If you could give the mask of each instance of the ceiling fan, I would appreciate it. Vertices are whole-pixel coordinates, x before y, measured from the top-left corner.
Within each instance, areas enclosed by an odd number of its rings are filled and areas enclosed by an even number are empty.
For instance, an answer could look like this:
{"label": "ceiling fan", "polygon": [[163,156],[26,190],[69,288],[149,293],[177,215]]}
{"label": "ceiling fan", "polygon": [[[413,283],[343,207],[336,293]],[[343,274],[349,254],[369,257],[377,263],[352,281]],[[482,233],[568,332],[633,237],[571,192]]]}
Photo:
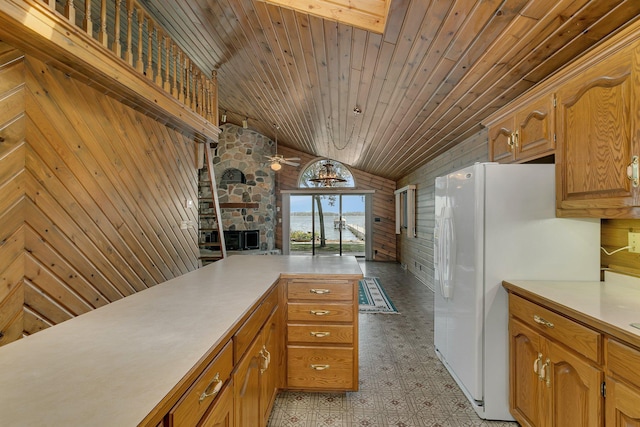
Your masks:
{"label": "ceiling fan", "polygon": [[273,124],[276,130],[275,135],[275,154],[272,156],[266,156],[270,163],[269,166],[272,170],[277,171],[281,169],[283,164],[292,166],[296,167],[300,165],[297,161],[301,159],[297,157],[285,158],[284,156],[277,153],[277,132],[279,128],[278,124]]}

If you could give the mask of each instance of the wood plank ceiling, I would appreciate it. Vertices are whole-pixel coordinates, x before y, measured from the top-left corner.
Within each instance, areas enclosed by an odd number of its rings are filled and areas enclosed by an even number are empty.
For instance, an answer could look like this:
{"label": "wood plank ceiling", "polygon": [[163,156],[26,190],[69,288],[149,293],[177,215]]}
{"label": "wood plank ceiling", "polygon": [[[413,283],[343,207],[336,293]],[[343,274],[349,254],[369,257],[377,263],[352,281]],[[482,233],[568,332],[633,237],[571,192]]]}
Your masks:
{"label": "wood plank ceiling", "polygon": [[416,169],[480,129],[482,119],[537,83],[617,29],[635,20],[640,13],[640,0],[391,0],[384,30],[380,33],[307,13],[310,1],[299,2],[306,10],[297,10],[258,0],[142,0],[141,4],[158,20],[202,70],[218,72],[220,113],[226,112],[227,121],[240,125],[246,117],[250,128],[274,138],[274,124],[279,124],[278,139],[280,144],[312,154],[337,160],[370,173],[395,180]]}

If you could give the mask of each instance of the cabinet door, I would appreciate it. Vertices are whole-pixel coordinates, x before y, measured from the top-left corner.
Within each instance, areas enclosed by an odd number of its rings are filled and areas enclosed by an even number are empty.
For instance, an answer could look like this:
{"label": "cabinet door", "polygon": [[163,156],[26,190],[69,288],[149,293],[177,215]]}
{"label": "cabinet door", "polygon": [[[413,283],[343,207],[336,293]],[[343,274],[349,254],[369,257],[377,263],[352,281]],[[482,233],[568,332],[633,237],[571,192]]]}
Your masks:
{"label": "cabinet door", "polygon": [[554,95],[548,95],[529,104],[518,112],[515,117],[516,127],[514,138],[514,146],[517,160],[533,159],[554,152],[555,148],[554,132],[555,128]]}
{"label": "cabinet door", "polygon": [[640,390],[633,388],[608,377],[607,382],[606,413],[605,424],[608,427],[640,427]]}
{"label": "cabinet door", "polygon": [[254,427],[262,425],[259,405],[260,397],[260,370],[262,365],[263,359],[261,354],[262,340],[257,338],[252,343],[244,356],[238,364],[233,377],[234,387],[235,425],[238,427]]}
{"label": "cabinet door", "polygon": [[[638,64],[635,49],[628,48],[595,65],[560,88],[557,93],[557,127],[558,147],[556,161],[558,186],[557,191],[558,209],[592,209],[623,208],[637,205],[636,193],[627,175],[627,167],[632,161],[632,156],[638,154],[638,138],[637,133],[640,111],[637,94]],[[580,216],[602,216],[602,212],[590,214]]]}
{"label": "cabinet door", "polygon": [[233,386],[226,386],[220,395],[218,400],[208,414],[203,419],[199,425],[199,427],[234,427],[233,394]]}
{"label": "cabinet door", "polygon": [[546,341],[546,350],[543,354],[548,355],[550,361],[549,370],[543,382],[548,394],[548,401],[546,419],[550,421],[550,426],[558,427],[569,426],[598,427],[602,425],[603,413],[603,401],[601,393],[601,387],[603,379],[603,372],[590,364],[587,360],[573,353],[552,341]]}
{"label": "cabinet door", "polygon": [[512,318],[509,323],[510,344],[509,348],[510,354],[510,409],[512,414],[522,426],[541,426],[541,389],[542,382],[538,376],[543,363],[540,342],[541,338],[537,333],[518,321]]}
{"label": "cabinet door", "polygon": [[504,163],[510,163],[516,160],[512,135],[515,131],[514,126],[514,118],[512,114],[491,126],[488,133],[489,139],[490,160],[495,162]]}
{"label": "cabinet door", "polygon": [[261,334],[262,348],[262,352],[260,355],[262,358],[262,364],[260,369],[261,375],[259,410],[263,420],[263,425],[267,425],[272,405],[281,382],[280,377],[282,370],[281,353],[282,353],[281,328],[277,310],[272,315],[267,322]]}

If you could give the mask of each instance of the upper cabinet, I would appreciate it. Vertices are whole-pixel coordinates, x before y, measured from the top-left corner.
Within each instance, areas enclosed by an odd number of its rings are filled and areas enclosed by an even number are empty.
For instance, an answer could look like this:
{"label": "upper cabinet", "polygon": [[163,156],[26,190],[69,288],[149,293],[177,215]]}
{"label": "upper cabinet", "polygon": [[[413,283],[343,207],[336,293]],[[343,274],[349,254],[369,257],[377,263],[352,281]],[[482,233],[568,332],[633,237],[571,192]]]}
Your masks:
{"label": "upper cabinet", "polygon": [[637,165],[633,166],[635,156],[639,155],[640,105],[638,101],[640,89],[639,74],[639,52],[636,44],[616,52],[605,60],[590,67],[570,81],[560,87],[557,92],[557,133],[559,144],[556,158],[557,170],[557,211],[564,216],[624,217],[633,214],[634,206],[639,206],[637,183],[634,178],[637,174]]}
{"label": "upper cabinet", "polygon": [[490,161],[504,163],[521,163],[539,159],[553,154],[556,166],[556,197],[557,217],[640,218],[640,174],[638,160],[640,153],[640,23],[639,21],[597,47],[503,108],[487,119]]}
{"label": "upper cabinet", "polygon": [[555,95],[549,95],[527,101],[524,106],[512,111],[507,111],[506,115],[496,118],[495,122],[489,124],[489,145],[490,157],[492,161],[503,163],[518,163],[532,160],[552,154],[555,149],[554,122],[555,118],[554,111]]}

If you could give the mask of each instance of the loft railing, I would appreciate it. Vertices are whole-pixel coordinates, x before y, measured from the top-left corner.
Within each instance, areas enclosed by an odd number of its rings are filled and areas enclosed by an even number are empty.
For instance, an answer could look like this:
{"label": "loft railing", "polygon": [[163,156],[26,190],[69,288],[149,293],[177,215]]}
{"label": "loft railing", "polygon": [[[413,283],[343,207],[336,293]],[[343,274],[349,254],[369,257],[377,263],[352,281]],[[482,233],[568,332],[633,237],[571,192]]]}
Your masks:
{"label": "loft railing", "polygon": [[89,36],[101,43],[105,48],[124,61],[137,72],[143,75],[173,97],[212,123],[217,125],[217,85],[215,71],[210,78],[203,73],[135,0],[39,0],[52,11],[60,15],[70,23],[81,29]]}

